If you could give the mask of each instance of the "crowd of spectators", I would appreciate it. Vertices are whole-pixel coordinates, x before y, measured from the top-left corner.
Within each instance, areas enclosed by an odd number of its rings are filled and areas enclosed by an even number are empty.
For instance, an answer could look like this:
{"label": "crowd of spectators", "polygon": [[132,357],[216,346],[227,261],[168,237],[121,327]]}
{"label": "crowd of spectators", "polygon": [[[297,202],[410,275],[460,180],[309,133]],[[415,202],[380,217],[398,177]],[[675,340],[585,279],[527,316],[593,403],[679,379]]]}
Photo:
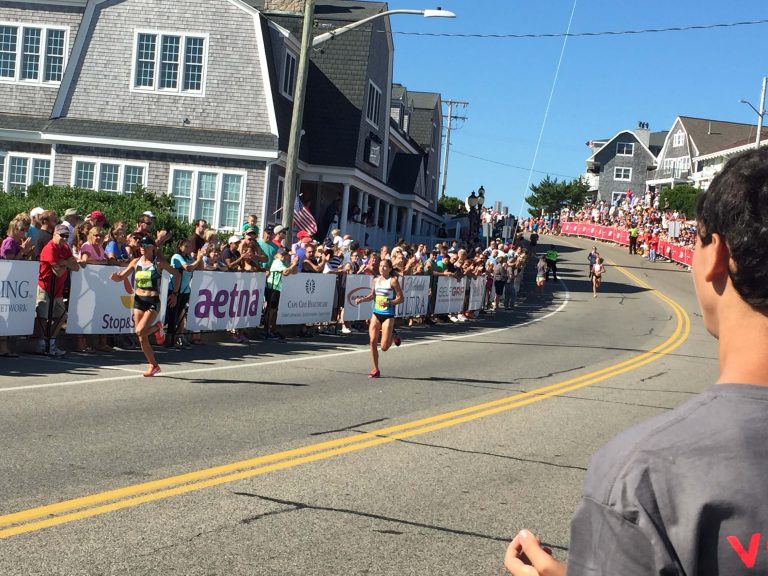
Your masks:
{"label": "crowd of spectators", "polygon": [[[254,272],[267,275],[263,330],[234,330],[226,337],[242,343],[254,338],[275,339],[284,338],[275,322],[283,277],[296,272],[337,275],[338,294],[343,294],[345,278],[349,274],[378,275],[380,261],[387,259],[399,275],[451,276],[486,279],[482,310],[511,309],[515,303],[528,257],[521,235],[516,243],[491,240],[487,246],[445,240],[430,248],[424,244],[412,245],[402,240],[392,247],[382,246],[377,250],[361,247],[359,243],[335,228],[324,242],[318,242],[307,232],[299,230],[293,243],[288,237],[288,230],[280,225],[269,225],[260,230],[255,216],[251,215],[236,234],[223,238],[203,220],[195,221],[192,237],[177,239],[168,263],[178,274],[179,288],[172,279],[169,293],[176,297],[167,305],[164,346],[185,348],[204,343],[201,334],[186,331],[185,322],[193,275],[197,270]],[[71,274],[86,266],[110,266],[123,267],[141,255],[141,248],[151,241],[157,246],[159,258],[165,259],[160,248],[173,240],[165,230],[154,230],[155,215],[149,210],[140,215],[134,227],[121,220],[110,223],[106,215],[98,210],[82,216],[77,209],[66,210],[61,218],[53,211],[36,208],[13,218],[0,247],[0,259],[39,260],[40,266],[37,301],[37,320],[33,337],[36,353],[60,356],[67,350],[80,353],[113,352],[115,348],[136,348],[137,342],[133,335],[96,335],[68,334],[66,346],[56,342],[59,331],[66,330],[66,311]],[[307,335],[331,329],[346,334],[365,326],[343,320],[343,299],[338,298],[334,321],[326,326],[304,326],[300,333]],[[464,321],[474,313],[466,309],[460,313],[443,316],[428,315],[404,320],[410,324],[418,322]],[[0,356],[13,355],[6,339],[0,339]]]}

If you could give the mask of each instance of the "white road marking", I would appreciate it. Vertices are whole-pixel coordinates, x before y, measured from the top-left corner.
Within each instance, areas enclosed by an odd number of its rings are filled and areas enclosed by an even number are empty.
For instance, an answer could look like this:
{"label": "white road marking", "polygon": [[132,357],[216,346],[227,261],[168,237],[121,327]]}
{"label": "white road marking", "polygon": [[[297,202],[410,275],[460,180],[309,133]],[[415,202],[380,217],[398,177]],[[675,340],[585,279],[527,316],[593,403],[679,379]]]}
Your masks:
{"label": "white road marking", "polygon": [[[563,301],[557,309],[541,317],[507,327],[441,338],[429,339],[423,341],[403,344],[400,348],[405,348],[438,344],[447,340],[457,340],[485,336],[523,327],[543,321],[555,315],[563,310],[571,299],[571,294],[564,282],[559,280],[565,292]],[[226,370],[255,368],[266,366],[307,361],[317,361],[317,355],[307,355],[294,358],[284,358],[246,364],[230,364],[219,366],[187,369],[170,372],[161,372],[159,377],[171,377],[206,372],[217,372]],[[135,375],[131,375],[86,379],[80,380],[0,388],[0,393],[72,386],[88,384],[129,380],[143,377],[139,371]],[[361,354],[369,354],[369,349],[367,345],[358,349],[341,352],[322,354],[322,359]]]}

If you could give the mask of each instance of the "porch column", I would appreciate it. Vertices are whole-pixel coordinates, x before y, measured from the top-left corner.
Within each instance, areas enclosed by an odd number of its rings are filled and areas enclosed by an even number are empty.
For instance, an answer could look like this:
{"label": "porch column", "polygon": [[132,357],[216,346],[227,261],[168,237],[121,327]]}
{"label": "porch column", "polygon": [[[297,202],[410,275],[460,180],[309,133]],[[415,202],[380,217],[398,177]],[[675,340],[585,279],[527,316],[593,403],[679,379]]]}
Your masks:
{"label": "porch column", "polygon": [[340,219],[340,228],[343,230],[348,227],[349,204],[350,194],[350,184],[345,184],[343,189],[342,202],[341,212]]}
{"label": "porch column", "polygon": [[389,232],[396,234],[397,232],[397,224],[398,208],[395,204],[391,207],[392,213],[390,220],[390,228]]}
{"label": "porch column", "polygon": [[385,203],[384,206],[384,219],[383,230],[386,235],[389,231],[390,217],[391,205]]}
{"label": "porch column", "polygon": [[373,219],[372,223],[374,227],[378,228],[378,222],[380,210],[381,199],[377,197],[374,200],[374,208]]}
{"label": "porch column", "polygon": [[413,213],[413,209],[409,207],[406,211],[406,216],[404,226],[403,235],[406,241],[410,241],[412,235]]}
{"label": "porch column", "polygon": [[415,235],[417,236],[421,236],[423,235],[422,226],[422,212],[417,212],[416,215],[416,226]]}
{"label": "porch column", "polygon": [[364,193],[362,190],[358,190],[357,193],[357,206],[359,210],[359,215],[360,219],[362,219],[363,209],[363,205]]}

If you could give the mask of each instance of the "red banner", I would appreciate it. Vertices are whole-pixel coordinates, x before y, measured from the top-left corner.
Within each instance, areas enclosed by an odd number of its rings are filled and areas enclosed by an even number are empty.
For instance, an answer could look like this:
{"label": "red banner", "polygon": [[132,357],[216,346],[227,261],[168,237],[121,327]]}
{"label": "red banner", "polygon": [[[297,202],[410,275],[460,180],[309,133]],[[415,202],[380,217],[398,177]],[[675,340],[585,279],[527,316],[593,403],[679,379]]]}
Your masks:
{"label": "red banner", "polygon": [[[561,222],[561,234],[579,236],[615,243],[626,246],[629,244],[629,234],[627,230],[587,223],[571,222]],[[666,241],[660,241],[658,253],[659,255],[676,262],[690,266],[692,265],[693,251],[691,248],[676,245]]]}

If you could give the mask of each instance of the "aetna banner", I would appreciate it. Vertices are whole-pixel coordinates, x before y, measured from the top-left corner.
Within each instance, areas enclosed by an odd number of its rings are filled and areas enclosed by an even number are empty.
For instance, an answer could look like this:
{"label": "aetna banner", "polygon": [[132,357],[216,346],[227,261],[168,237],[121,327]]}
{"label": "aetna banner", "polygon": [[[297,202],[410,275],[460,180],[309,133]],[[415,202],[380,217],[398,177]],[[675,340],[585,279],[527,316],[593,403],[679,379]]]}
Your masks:
{"label": "aetna banner", "polygon": [[265,276],[259,273],[198,271],[193,274],[187,324],[191,331],[214,331],[240,328],[257,327],[261,321]]}

